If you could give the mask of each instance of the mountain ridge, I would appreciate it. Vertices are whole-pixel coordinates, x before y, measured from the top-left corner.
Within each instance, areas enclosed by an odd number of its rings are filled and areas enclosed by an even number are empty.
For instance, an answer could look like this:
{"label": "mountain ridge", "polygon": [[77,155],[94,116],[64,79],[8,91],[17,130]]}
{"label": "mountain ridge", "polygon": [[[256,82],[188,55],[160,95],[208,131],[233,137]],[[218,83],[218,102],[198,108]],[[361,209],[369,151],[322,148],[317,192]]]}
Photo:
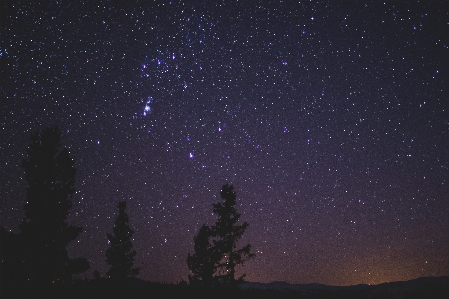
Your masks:
{"label": "mountain ridge", "polygon": [[250,289],[257,290],[271,290],[287,292],[298,292],[303,294],[320,293],[362,293],[365,295],[374,295],[387,294],[391,295],[404,294],[413,294],[418,296],[422,293],[434,292],[443,294],[443,298],[449,298],[449,276],[440,276],[438,277],[422,277],[405,281],[401,281],[387,282],[375,285],[364,284],[360,284],[348,286],[335,286],[316,283],[304,284],[293,284],[283,281],[274,281],[269,283],[249,282],[242,283],[241,288],[246,290]]}

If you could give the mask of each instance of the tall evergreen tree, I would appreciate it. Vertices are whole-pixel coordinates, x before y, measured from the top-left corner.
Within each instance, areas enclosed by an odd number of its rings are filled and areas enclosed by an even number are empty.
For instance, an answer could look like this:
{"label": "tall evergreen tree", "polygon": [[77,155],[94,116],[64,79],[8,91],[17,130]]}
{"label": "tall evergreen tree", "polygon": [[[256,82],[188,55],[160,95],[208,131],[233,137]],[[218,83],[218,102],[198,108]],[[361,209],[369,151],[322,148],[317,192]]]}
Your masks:
{"label": "tall evergreen tree", "polygon": [[25,178],[28,184],[27,189],[27,200],[24,206],[25,217],[20,226],[22,245],[26,256],[25,260],[29,267],[28,279],[33,282],[43,283],[59,281],[70,279],[72,274],[81,273],[90,268],[85,258],[69,259],[66,247],[70,241],[75,240],[82,231],[82,227],[69,225],[66,220],[72,205],[71,198],[75,191],[75,181],[76,169],[67,149],[61,149],[61,133],[57,127],[43,129],[41,135],[37,132],[31,135],[30,144],[27,150],[28,157],[23,160],[22,165],[25,170]]}
{"label": "tall evergreen tree", "polygon": [[23,263],[24,257],[26,255],[23,247],[19,246],[20,244],[19,239],[20,235],[8,231],[2,226],[0,226],[0,298],[20,297],[21,289],[23,292],[23,286],[28,279],[28,273],[29,265]]}
{"label": "tall evergreen tree", "polygon": [[256,256],[251,251],[251,245],[248,244],[237,250],[237,243],[241,238],[243,234],[249,225],[246,221],[240,225],[237,224],[240,218],[241,214],[237,212],[235,207],[236,203],[236,194],[233,185],[226,184],[222,186],[220,194],[222,201],[215,204],[213,204],[213,211],[218,217],[216,224],[212,227],[215,237],[213,241],[214,246],[219,253],[221,258],[217,266],[218,273],[217,278],[225,283],[232,285],[242,281],[246,274],[244,274],[238,278],[235,277],[235,269],[237,265],[242,265],[248,260]]}
{"label": "tall evergreen tree", "polygon": [[127,213],[125,212],[126,206],[126,202],[122,201],[118,203],[119,214],[116,218],[113,230],[113,235],[107,234],[108,239],[110,243],[110,248],[107,249],[106,254],[106,261],[111,267],[107,273],[110,278],[121,280],[138,275],[140,271],[140,268],[133,268],[134,259],[136,252],[132,250],[133,246],[131,241],[133,233],[133,231],[128,224],[129,220]]}
{"label": "tall evergreen tree", "polygon": [[189,281],[191,285],[198,285],[207,287],[212,285],[217,264],[220,257],[219,256],[217,260],[217,252],[212,245],[211,240],[213,233],[209,226],[203,224],[198,233],[194,238],[194,249],[195,251],[193,255],[188,254],[187,263],[189,268],[192,273],[189,277]]}

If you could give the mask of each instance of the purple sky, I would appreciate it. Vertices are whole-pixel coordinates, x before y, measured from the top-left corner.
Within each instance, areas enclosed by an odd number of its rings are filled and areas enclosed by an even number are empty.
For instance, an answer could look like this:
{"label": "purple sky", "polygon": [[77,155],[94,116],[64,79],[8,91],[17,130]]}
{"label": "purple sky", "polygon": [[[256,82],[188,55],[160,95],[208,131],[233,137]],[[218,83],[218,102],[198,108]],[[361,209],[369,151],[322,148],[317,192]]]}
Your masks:
{"label": "purple sky", "polygon": [[111,232],[118,201],[125,200],[134,234],[135,266],[141,267],[140,279],[173,283],[188,278],[187,253],[193,253],[193,238],[202,224],[213,224],[212,204],[218,201],[222,184],[234,184],[241,220],[250,223],[241,243],[250,243],[257,257],[240,269],[247,273],[247,280],[265,282],[281,280],[293,283],[321,283],[339,285],[383,282],[449,274],[449,13],[442,1],[305,1],[295,5],[280,1],[132,1],[124,5],[117,1],[63,1],[35,4],[5,1],[1,10],[0,47],[1,142],[0,147],[0,224],[16,232],[22,218],[26,184],[20,163],[26,152],[29,133],[56,124],[64,133],[63,141],[79,169],[70,222],[84,227],[85,232],[69,245],[71,256],[85,256],[92,265],[87,277],[97,268],[103,276],[108,269],[105,260],[106,234]]}

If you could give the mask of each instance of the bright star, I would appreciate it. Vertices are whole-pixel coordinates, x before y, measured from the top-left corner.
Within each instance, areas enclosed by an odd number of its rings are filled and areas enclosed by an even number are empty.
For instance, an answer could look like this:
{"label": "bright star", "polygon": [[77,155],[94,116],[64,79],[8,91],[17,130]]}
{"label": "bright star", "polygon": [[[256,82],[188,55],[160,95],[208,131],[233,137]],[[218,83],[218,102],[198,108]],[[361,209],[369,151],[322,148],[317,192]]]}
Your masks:
{"label": "bright star", "polygon": [[151,113],[152,111],[151,104],[153,100],[152,97],[148,97],[147,100],[146,104],[144,108],[143,115],[146,116],[146,115]]}

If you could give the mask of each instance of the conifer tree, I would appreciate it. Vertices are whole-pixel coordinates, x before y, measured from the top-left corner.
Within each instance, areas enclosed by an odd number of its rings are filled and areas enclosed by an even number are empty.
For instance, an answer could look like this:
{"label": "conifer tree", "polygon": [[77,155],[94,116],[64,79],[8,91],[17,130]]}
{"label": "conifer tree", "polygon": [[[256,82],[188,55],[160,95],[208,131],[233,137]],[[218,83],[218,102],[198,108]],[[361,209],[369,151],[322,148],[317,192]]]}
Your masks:
{"label": "conifer tree", "polygon": [[106,261],[111,267],[107,273],[108,276],[113,279],[121,280],[139,275],[140,268],[133,268],[134,259],[136,252],[132,250],[133,246],[131,240],[133,235],[133,231],[128,224],[129,220],[127,213],[125,212],[126,206],[126,202],[122,201],[118,203],[119,213],[115,221],[113,229],[113,235],[107,233],[108,240],[110,244],[110,248],[107,249],[106,254]]}
{"label": "conifer tree", "polygon": [[27,279],[33,282],[42,283],[70,280],[72,274],[81,273],[90,268],[87,260],[83,258],[69,259],[66,246],[82,232],[82,227],[69,225],[66,220],[72,205],[71,198],[75,191],[75,181],[76,169],[67,149],[61,149],[61,133],[58,127],[43,129],[40,135],[38,131],[30,136],[30,144],[27,150],[28,157],[23,160],[22,165],[25,170],[25,178],[28,184],[27,189],[27,201],[24,206],[25,217],[19,227],[21,231],[20,237],[22,249],[25,253],[24,261],[28,266]]}
{"label": "conifer tree", "polygon": [[215,204],[213,204],[213,211],[218,217],[216,224],[211,229],[213,230],[215,238],[213,241],[215,249],[219,252],[221,258],[217,266],[217,279],[221,280],[225,283],[232,285],[242,281],[246,274],[244,274],[238,278],[235,277],[235,269],[237,265],[242,265],[248,260],[256,256],[251,251],[251,245],[248,244],[237,250],[237,243],[241,238],[243,234],[249,225],[246,221],[240,225],[237,224],[241,215],[237,211],[235,207],[236,203],[236,194],[233,185],[226,184],[222,186],[220,194],[222,201]]}
{"label": "conifer tree", "polygon": [[212,246],[211,239],[213,233],[210,227],[203,224],[198,233],[194,238],[194,249],[195,251],[193,255],[188,254],[187,263],[189,268],[192,273],[189,277],[189,281],[191,285],[198,285],[207,287],[212,285],[216,268],[217,260],[215,248]]}
{"label": "conifer tree", "polygon": [[237,265],[242,265],[248,260],[255,256],[251,251],[251,245],[249,244],[237,250],[237,243],[241,238],[249,224],[246,222],[239,224],[240,215],[235,208],[236,202],[236,194],[232,185],[225,184],[221,189],[220,196],[223,201],[213,204],[213,212],[219,217],[215,225],[209,227],[203,224],[198,233],[194,238],[194,247],[195,251],[193,255],[188,255],[187,261],[189,269],[192,273],[189,277],[190,283],[206,286],[216,283],[234,286],[243,280],[245,274],[237,278],[235,276],[235,269]]}

